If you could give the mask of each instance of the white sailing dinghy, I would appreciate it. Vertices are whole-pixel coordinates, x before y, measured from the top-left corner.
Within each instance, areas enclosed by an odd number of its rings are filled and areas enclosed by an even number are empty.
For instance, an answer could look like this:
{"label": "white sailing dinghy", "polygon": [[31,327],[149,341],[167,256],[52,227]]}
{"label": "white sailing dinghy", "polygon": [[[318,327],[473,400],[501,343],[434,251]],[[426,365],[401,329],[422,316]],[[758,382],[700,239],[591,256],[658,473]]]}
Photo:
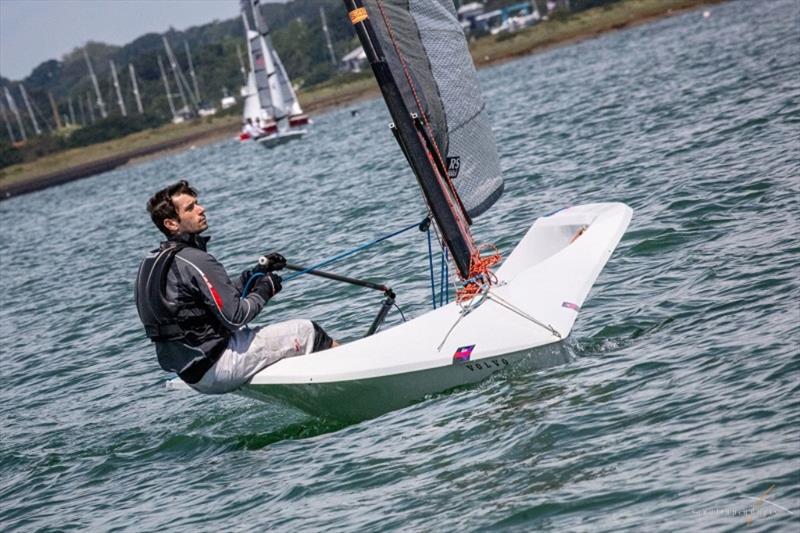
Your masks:
{"label": "white sailing dinghy", "polygon": [[258,373],[239,393],[266,401],[288,403],[314,415],[352,421],[366,419],[413,403],[429,395],[481,380],[498,371],[530,358],[549,357],[567,337],[590,290],[629,224],[633,210],[621,203],[592,204],[569,207],[539,218],[494,274],[486,268],[497,258],[481,257],[469,231],[470,219],[487,211],[502,193],[503,185],[497,153],[472,61],[451,0],[345,0],[345,5],[372,66],[393,120],[392,128],[402,150],[416,176],[441,242],[447,247],[465,287],[458,300],[397,326],[323,352],[281,360]]}
{"label": "white sailing dinghy", "polygon": [[249,119],[266,133],[254,139],[259,145],[269,148],[301,137],[308,132],[303,128],[309,124],[309,117],[303,112],[286,71],[272,43],[268,26],[260,9],[259,0],[241,0],[242,14],[250,62],[250,72],[248,76],[247,85],[243,92],[244,100],[243,118],[245,122]]}

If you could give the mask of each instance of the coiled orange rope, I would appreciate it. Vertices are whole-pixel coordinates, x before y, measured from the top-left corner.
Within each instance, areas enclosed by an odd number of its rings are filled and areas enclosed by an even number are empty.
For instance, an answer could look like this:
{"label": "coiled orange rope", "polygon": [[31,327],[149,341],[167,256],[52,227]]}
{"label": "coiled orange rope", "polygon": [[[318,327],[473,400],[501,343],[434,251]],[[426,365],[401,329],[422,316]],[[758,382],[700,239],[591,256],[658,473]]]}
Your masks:
{"label": "coiled orange rope", "polygon": [[[477,295],[481,293],[484,287],[493,285],[497,283],[497,277],[490,269],[501,261],[502,256],[494,245],[489,244],[479,246],[477,251],[472,254],[470,262],[470,275],[461,289],[457,290],[456,299],[458,303],[469,301]],[[481,256],[481,249],[491,248],[494,252],[485,256]]]}

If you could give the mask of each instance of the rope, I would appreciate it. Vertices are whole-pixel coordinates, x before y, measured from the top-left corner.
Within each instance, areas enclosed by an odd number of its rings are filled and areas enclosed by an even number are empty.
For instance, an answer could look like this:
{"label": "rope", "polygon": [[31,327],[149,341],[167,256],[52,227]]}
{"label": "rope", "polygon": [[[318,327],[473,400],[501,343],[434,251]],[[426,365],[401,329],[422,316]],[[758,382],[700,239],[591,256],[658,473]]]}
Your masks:
{"label": "rope", "polygon": [[433,309],[437,308],[436,300],[435,279],[434,274],[433,257],[431,237],[430,225],[427,230],[427,237],[429,256],[429,265],[430,279]]}
{"label": "rope", "polygon": [[[491,270],[492,267],[501,261],[501,256],[494,245],[483,245],[476,252],[472,254],[470,264],[470,277],[464,281],[464,284],[461,289],[457,290],[456,299],[458,303],[469,301],[482,291],[485,286],[489,287],[497,283],[497,278]],[[494,253],[485,257],[481,256],[480,249],[490,247],[494,249]]]}
{"label": "rope", "polygon": [[551,325],[543,323],[522,310],[518,308],[509,302],[498,296],[496,294],[488,293],[487,298],[493,301],[528,320],[545,329],[558,338],[561,339],[562,335],[554,328]]}
{"label": "rope", "polygon": [[423,222],[419,222],[369,242],[350,250],[336,255],[324,260],[301,271],[294,273],[283,278],[284,282],[308,273],[309,272],[331,264],[337,261],[355,254],[369,247],[389,239],[414,228],[418,228],[424,221]]}
{"label": "rope", "polygon": [[251,274],[244,286],[241,292],[240,299],[244,299],[248,293],[255,279],[261,276],[264,276],[265,274],[261,272],[256,272]]}
{"label": "rope", "polygon": [[447,249],[442,247],[441,257],[440,278],[440,296],[439,305],[443,306],[447,303],[448,299],[446,296],[448,286],[447,282],[448,278]]}

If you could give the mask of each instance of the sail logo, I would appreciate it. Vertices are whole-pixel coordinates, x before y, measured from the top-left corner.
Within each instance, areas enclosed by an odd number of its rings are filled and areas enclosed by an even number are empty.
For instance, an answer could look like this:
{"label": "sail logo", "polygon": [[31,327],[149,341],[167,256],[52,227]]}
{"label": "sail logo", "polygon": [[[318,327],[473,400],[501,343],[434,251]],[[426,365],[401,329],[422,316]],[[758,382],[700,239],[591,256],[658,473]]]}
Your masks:
{"label": "sail logo", "polygon": [[505,358],[493,359],[483,360],[479,362],[472,362],[465,364],[465,367],[472,372],[478,371],[489,370],[494,370],[508,366],[511,363]]}
{"label": "sail logo", "polygon": [[475,345],[470,345],[468,346],[459,347],[455,352],[453,356],[453,363],[466,362],[470,360],[470,357]]}
{"label": "sail logo", "polygon": [[460,168],[460,156],[447,156],[447,168],[448,176],[452,179],[457,178]]}

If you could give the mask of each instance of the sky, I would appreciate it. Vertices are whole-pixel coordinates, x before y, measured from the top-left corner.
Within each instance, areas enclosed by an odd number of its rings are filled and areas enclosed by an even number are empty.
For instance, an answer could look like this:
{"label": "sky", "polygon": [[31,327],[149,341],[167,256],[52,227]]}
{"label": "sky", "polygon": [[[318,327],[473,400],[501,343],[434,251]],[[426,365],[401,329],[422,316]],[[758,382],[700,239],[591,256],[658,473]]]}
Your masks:
{"label": "sky", "polygon": [[164,32],[171,27],[180,30],[218,20],[230,19],[239,16],[239,0],[0,0],[0,75],[13,80],[20,80],[30,74],[32,70],[42,62],[51,59],[60,59],[67,53],[91,40],[116,45],[123,45],[148,32]]}

